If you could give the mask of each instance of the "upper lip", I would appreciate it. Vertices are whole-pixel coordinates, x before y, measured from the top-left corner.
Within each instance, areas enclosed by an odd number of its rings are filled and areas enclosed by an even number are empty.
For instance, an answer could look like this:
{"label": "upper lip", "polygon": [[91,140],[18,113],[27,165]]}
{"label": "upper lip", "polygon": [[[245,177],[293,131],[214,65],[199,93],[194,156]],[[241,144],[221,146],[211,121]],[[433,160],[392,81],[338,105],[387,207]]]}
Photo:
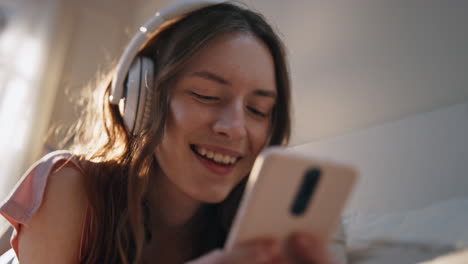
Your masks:
{"label": "upper lip", "polygon": [[231,156],[236,158],[240,158],[244,155],[241,152],[229,149],[222,147],[210,145],[202,144],[192,144],[198,148],[203,148],[207,150],[212,151],[217,153],[226,155]]}

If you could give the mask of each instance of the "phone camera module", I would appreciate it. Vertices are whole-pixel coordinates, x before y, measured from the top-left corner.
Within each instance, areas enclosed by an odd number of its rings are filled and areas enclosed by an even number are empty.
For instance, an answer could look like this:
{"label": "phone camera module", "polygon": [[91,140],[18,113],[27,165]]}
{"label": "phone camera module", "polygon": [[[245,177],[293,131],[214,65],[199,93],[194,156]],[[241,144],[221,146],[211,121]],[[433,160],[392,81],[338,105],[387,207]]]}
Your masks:
{"label": "phone camera module", "polygon": [[306,210],[313,195],[315,191],[321,176],[321,168],[313,168],[308,170],[304,174],[301,184],[290,209],[291,214],[295,216],[299,216],[303,214]]}

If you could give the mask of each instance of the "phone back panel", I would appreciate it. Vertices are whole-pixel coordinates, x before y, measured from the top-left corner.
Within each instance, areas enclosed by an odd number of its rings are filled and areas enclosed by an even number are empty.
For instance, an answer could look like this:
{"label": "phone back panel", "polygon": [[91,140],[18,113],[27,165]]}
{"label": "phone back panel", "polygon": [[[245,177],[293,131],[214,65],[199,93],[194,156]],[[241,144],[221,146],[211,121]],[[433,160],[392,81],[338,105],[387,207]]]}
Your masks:
{"label": "phone back panel", "polygon": [[[228,249],[241,242],[260,237],[272,237],[284,239],[293,231],[307,231],[313,233],[323,239],[328,239],[335,229],[339,221],[342,210],[350,193],[357,176],[356,170],[349,166],[330,161],[321,160],[307,155],[280,148],[272,148],[261,154],[254,164],[242,199],[229,234],[225,247]],[[292,212],[293,202],[297,201],[298,193],[304,181],[305,172],[316,169],[321,173],[303,214],[295,216]]]}

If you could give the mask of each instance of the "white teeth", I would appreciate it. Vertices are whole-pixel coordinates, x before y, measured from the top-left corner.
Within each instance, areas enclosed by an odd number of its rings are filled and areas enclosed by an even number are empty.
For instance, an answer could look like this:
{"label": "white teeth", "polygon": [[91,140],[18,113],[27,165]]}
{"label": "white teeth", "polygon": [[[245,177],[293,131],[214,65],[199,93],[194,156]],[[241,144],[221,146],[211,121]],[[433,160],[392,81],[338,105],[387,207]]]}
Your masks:
{"label": "white teeth", "polygon": [[211,159],[218,163],[227,164],[234,164],[237,160],[237,158],[235,157],[230,156],[221,154],[220,153],[216,153],[206,149],[202,148],[195,147],[195,150],[201,155],[209,159]]}
{"label": "white teeth", "polygon": [[216,162],[222,162],[223,160],[223,155],[219,154],[215,154],[214,159]]}
{"label": "white teeth", "polygon": [[203,148],[199,150],[200,154],[202,155],[206,155],[207,154],[207,150]]}

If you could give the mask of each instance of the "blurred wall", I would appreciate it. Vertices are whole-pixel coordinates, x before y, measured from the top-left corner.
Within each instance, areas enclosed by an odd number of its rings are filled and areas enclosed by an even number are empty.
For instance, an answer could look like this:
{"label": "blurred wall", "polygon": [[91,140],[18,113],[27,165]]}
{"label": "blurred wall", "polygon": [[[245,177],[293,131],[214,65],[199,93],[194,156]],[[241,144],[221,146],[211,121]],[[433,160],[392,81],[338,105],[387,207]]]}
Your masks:
{"label": "blurred wall", "polygon": [[[101,74],[107,73],[118,59],[124,47],[134,31],[132,27],[133,7],[130,0],[104,0],[94,1],[90,0],[80,1],[64,0],[65,8],[68,15],[69,25],[69,42],[67,50],[67,57],[63,66],[60,82],[49,127],[64,130],[78,118],[81,109],[76,103],[80,98],[83,88],[88,86],[95,87],[96,81]],[[49,137],[46,148],[56,149],[61,138]]]}
{"label": "blurred wall", "polygon": [[[40,155],[43,144],[43,137],[49,122],[61,68],[68,37],[66,33],[66,16],[60,0],[43,0],[39,1],[23,0],[0,0],[0,9],[6,17],[3,24],[4,28],[0,30],[0,122],[1,126],[0,137],[0,199],[2,200],[9,194],[19,178],[24,172]],[[0,217],[0,234],[6,221]]]}
{"label": "blurred wall", "polygon": [[309,0],[279,1],[261,0],[246,1],[262,12],[276,26],[286,42],[290,57],[294,97],[295,122],[292,144],[297,145],[320,140],[377,125],[388,121],[400,119],[413,114],[426,112],[468,100],[468,31],[465,27],[468,23],[468,1],[452,0],[447,1],[431,0],[401,0],[383,1],[365,0],[343,1]]}
{"label": "blurred wall", "polygon": [[411,115],[399,120],[387,122],[379,125],[321,141],[295,147],[295,149],[321,157],[325,157],[355,165],[360,172],[360,178],[347,209],[348,212],[358,212],[387,213],[421,208],[443,200],[468,197],[468,100],[466,102],[445,107],[429,112]]}

